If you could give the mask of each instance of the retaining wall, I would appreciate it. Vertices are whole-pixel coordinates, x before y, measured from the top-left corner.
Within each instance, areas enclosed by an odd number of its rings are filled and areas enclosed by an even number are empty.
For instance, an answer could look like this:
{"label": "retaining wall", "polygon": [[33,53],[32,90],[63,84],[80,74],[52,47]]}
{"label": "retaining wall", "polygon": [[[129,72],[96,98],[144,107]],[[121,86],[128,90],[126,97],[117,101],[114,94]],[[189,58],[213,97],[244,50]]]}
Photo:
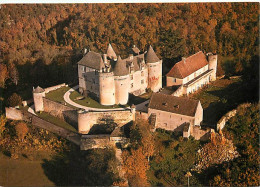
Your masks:
{"label": "retaining wall", "polygon": [[64,86],[68,86],[64,83],[54,86],[50,87],[44,89],[45,93],[47,93],[51,91],[56,90]]}
{"label": "retaining wall", "polygon": [[[235,116],[237,112],[237,109],[233,109],[235,110],[232,110],[227,113],[222,117],[221,118],[217,123],[217,131],[222,130],[225,126],[226,122],[231,118]],[[249,103],[245,103],[240,105],[236,108],[242,107],[246,108],[252,105]]]}
{"label": "retaining wall", "polygon": [[15,120],[24,120],[30,123],[35,126],[48,130],[61,136],[65,138],[78,145],[80,144],[80,138],[78,134],[69,130],[65,129],[43,119],[37,116],[32,114],[27,111],[23,111],[15,108],[9,107],[11,108],[6,108],[6,116],[8,119]]}
{"label": "retaining wall", "polygon": [[65,121],[76,127],[77,127],[78,119],[77,109],[75,109],[73,108],[62,104],[48,99],[47,98],[43,98],[44,107],[44,111],[48,113]]}
{"label": "retaining wall", "polygon": [[23,114],[23,112],[22,111],[12,107],[6,107],[5,109],[6,113],[6,117],[7,119],[16,120],[22,120],[24,119]]}
{"label": "retaining wall", "polygon": [[87,134],[92,127],[96,124],[109,124],[116,123],[119,127],[124,125],[134,120],[135,116],[134,113],[136,113],[131,111],[131,110],[122,110],[118,111],[111,111],[99,112],[89,111],[91,112],[85,111],[80,111],[78,114],[78,129],[79,133],[86,134]]}

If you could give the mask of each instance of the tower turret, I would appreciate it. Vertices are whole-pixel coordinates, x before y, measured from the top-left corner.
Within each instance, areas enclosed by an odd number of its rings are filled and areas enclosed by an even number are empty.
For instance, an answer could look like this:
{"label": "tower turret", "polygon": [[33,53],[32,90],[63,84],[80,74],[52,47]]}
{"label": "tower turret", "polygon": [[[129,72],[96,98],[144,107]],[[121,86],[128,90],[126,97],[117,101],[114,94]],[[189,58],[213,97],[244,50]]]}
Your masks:
{"label": "tower turret", "polygon": [[114,73],[112,72],[103,72],[99,74],[99,83],[100,89],[99,87],[100,93],[100,104],[105,105],[114,105],[115,103],[115,88]]}
{"label": "tower turret", "polygon": [[37,112],[44,111],[43,97],[45,97],[45,90],[42,88],[38,86],[36,89],[33,89],[33,95],[35,110]]}
{"label": "tower turret", "polygon": [[148,68],[148,88],[149,88],[154,92],[158,92],[162,87],[162,60],[159,59],[155,53],[151,45],[150,44],[148,51],[146,55],[146,61]]}
{"label": "tower turret", "polygon": [[214,81],[216,80],[217,64],[217,55],[215,54],[209,53],[207,54],[209,63],[209,69],[213,69],[213,71],[210,77],[210,81]]}
{"label": "tower turret", "polygon": [[115,91],[115,103],[118,104],[123,104],[121,105],[127,104],[129,95],[129,86],[130,82],[129,77],[129,70],[126,65],[126,62],[122,60],[120,56],[119,56],[118,60],[116,63],[114,70]]}

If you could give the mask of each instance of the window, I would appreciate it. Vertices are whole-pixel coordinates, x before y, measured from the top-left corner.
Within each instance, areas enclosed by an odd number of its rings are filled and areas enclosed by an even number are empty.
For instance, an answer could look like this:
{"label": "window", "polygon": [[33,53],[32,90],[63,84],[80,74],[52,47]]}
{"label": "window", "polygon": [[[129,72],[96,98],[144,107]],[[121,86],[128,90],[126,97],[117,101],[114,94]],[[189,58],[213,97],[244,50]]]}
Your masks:
{"label": "window", "polygon": [[167,127],[167,123],[164,123],[164,126]]}
{"label": "window", "polygon": [[85,66],[82,66],[82,70],[84,73],[86,69]]}
{"label": "window", "polygon": [[130,78],[132,81],[133,79],[133,75],[131,73]]}
{"label": "window", "polygon": [[131,83],[131,88],[133,88],[133,83]]}
{"label": "window", "polygon": [[141,80],[141,84],[144,84],[144,80]]}
{"label": "window", "polygon": [[144,72],[142,70],[141,72],[141,76],[144,76]]}
{"label": "window", "polygon": [[176,78],[173,78],[173,82],[177,83],[176,82]]}

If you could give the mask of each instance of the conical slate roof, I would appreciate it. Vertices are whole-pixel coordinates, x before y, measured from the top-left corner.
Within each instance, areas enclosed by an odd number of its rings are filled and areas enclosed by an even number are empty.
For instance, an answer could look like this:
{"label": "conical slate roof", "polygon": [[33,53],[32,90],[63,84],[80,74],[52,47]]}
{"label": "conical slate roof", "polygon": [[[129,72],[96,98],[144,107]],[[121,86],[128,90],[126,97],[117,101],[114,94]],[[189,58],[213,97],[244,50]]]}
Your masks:
{"label": "conical slate roof", "polygon": [[148,51],[146,55],[146,62],[149,63],[154,63],[160,61],[160,60],[155,53],[151,45],[150,44]]}
{"label": "conical slate roof", "polygon": [[35,93],[40,93],[44,92],[44,89],[39,86],[37,88],[32,91]]}
{"label": "conical slate roof", "polygon": [[118,61],[116,63],[114,70],[114,75],[117,76],[121,76],[128,75],[129,73],[129,71],[127,67],[126,68],[126,64],[125,61],[122,60],[120,56],[119,55]]}
{"label": "conical slate roof", "polygon": [[107,56],[111,59],[117,59],[117,56],[110,43],[109,44],[107,51]]}

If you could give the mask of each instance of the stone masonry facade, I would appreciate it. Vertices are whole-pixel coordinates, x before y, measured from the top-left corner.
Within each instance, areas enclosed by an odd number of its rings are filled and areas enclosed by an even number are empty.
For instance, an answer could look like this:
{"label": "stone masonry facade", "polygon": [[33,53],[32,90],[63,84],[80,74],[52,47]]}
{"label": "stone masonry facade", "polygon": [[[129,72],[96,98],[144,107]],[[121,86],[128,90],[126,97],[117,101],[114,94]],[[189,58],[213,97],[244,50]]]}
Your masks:
{"label": "stone masonry facade", "polygon": [[134,46],[131,50],[129,57],[125,59],[121,59],[121,57],[116,55],[111,45],[109,44],[106,54],[100,54],[89,50],[86,54],[78,63],[79,91],[86,96],[88,94],[98,98],[102,105],[127,104],[129,96],[129,93],[136,95],[140,95],[146,92],[147,89],[151,89],[154,92],[158,92],[162,87],[162,60],[159,59],[151,46],[149,48],[147,52],[141,53],[139,49]]}

